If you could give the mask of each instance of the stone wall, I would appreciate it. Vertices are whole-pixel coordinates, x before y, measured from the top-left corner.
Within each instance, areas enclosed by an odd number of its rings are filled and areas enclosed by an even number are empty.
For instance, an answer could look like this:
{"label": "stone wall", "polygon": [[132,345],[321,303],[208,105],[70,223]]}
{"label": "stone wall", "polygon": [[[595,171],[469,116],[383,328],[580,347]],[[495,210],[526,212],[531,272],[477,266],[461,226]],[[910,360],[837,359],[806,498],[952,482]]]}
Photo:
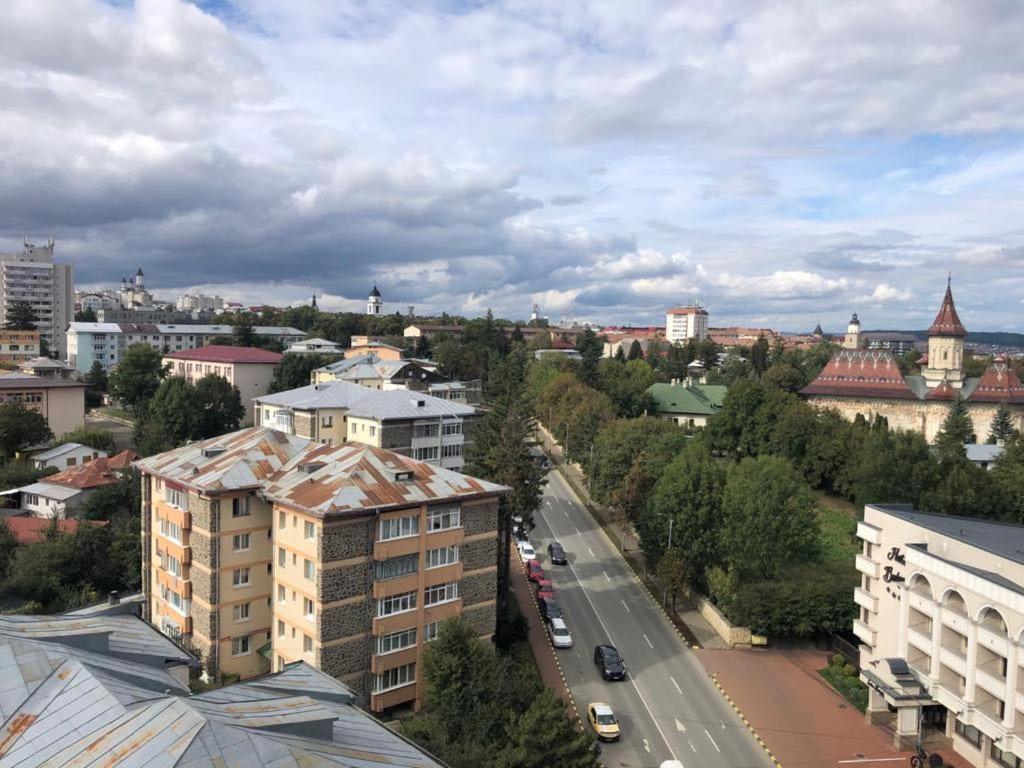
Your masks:
{"label": "stone wall", "polygon": [[203,600],[212,605],[217,604],[219,597],[219,585],[216,575],[216,571],[209,572],[194,565],[190,567],[189,575],[189,579],[192,585],[193,595]]}
{"label": "stone wall", "polygon": [[323,608],[316,618],[317,632],[321,642],[328,642],[333,640],[369,632],[372,626],[372,602],[368,599],[339,606]]}
{"label": "stone wall", "polygon": [[332,677],[341,678],[349,675],[360,674],[365,670],[369,669],[373,642],[373,637],[369,635],[361,635],[338,645],[322,647],[320,650],[319,669]]}
{"label": "stone wall", "polygon": [[314,439],[316,415],[310,413],[293,411],[293,422],[294,432],[297,436],[304,437],[308,439]]}
{"label": "stone wall", "polygon": [[494,633],[496,625],[496,605],[492,603],[488,605],[483,605],[462,611],[461,617],[479,636],[491,635]]}
{"label": "stone wall", "polygon": [[699,594],[694,594],[698,610],[704,618],[729,647],[740,647],[747,648],[751,647],[751,629],[744,627],[737,627],[730,624],[728,620],[710,601]]}
{"label": "stone wall", "polygon": [[374,538],[374,525],[376,518],[372,517],[357,521],[336,525],[324,525],[322,534],[317,541],[319,562],[325,563],[372,555]]}
{"label": "stone wall", "polygon": [[322,568],[317,573],[317,591],[318,599],[323,603],[329,603],[369,593],[372,585],[371,578],[371,567],[368,560],[351,565],[331,568]]}
{"label": "stone wall", "polygon": [[465,504],[462,508],[462,522],[466,535],[470,536],[496,530],[498,526],[498,500],[494,498],[474,505]]}
{"label": "stone wall", "polygon": [[476,603],[495,600],[497,592],[497,574],[496,567],[486,571],[481,571],[470,573],[464,576],[460,583],[459,595],[462,599],[464,606],[470,606]]}
{"label": "stone wall", "polygon": [[153,543],[151,525],[153,514],[149,501],[150,495],[149,488],[152,481],[151,477],[147,475],[142,475],[141,482],[141,490],[142,498],[140,519],[141,552],[141,588],[143,596],[142,607],[142,618],[152,621],[150,614],[152,589],[151,556],[153,549]]}
{"label": "stone wall", "polygon": [[209,610],[202,605],[193,602],[191,608],[191,615],[193,627],[193,632],[197,632],[208,638],[216,638],[219,634],[219,628],[217,625],[217,612]]}
{"label": "stone wall", "polygon": [[370,672],[367,670],[348,675],[338,678],[340,682],[348,687],[357,694],[363,706],[368,706],[372,682]]}
{"label": "stone wall", "polygon": [[192,561],[201,563],[208,566],[212,569],[217,567],[218,553],[217,549],[211,550],[211,542],[209,536],[196,530],[192,530],[189,534],[189,542],[192,552]]}
{"label": "stone wall", "polygon": [[386,449],[407,448],[411,446],[413,429],[411,424],[390,424],[382,427],[381,442],[381,446]]}
{"label": "stone wall", "polygon": [[489,538],[463,542],[460,546],[460,558],[464,564],[465,569],[470,571],[497,565],[497,538]]}
{"label": "stone wall", "polygon": [[192,492],[188,492],[188,510],[192,516],[192,526],[213,533],[219,532],[219,502],[202,498]]}

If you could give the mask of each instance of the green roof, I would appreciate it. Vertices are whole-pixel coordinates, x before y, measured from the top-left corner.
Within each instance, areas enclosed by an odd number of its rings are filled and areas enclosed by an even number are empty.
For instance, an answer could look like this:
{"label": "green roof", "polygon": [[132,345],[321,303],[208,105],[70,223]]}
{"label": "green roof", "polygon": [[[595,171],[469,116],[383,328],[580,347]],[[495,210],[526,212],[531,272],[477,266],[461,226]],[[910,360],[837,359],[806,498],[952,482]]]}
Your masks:
{"label": "green roof", "polygon": [[656,413],[714,415],[721,407],[727,390],[727,386],[692,383],[688,386],[684,383],[672,384],[657,383],[647,390],[656,403]]}

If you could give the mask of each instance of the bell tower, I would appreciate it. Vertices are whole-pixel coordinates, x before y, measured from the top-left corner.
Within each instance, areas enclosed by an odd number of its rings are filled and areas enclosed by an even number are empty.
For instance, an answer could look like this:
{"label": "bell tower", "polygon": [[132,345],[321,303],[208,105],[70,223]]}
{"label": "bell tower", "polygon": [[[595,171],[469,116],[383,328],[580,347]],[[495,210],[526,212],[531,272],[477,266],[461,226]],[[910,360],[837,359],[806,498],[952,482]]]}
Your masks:
{"label": "bell tower", "polygon": [[927,386],[932,389],[945,381],[958,390],[963,386],[964,376],[963,364],[964,342],[967,332],[958,315],[951,291],[951,277],[947,282],[947,288],[939,311],[928,332],[928,362],[921,372]]}
{"label": "bell tower", "polygon": [[368,298],[366,315],[380,315],[382,312],[382,301],[381,294],[375,284]]}
{"label": "bell tower", "polygon": [[854,313],[849,323],[843,342],[843,348],[848,349],[860,349],[862,341],[861,332],[861,326],[857,314]]}

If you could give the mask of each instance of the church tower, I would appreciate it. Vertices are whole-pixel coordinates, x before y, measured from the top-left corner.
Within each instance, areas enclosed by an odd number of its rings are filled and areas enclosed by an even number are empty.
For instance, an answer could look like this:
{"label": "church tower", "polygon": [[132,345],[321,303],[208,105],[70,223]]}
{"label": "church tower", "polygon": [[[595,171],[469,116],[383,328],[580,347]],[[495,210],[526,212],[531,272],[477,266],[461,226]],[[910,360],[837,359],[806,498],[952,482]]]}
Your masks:
{"label": "church tower", "polygon": [[860,349],[862,345],[861,336],[861,326],[857,314],[854,313],[849,323],[843,342],[843,348],[848,349]]}
{"label": "church tower", "polygon": [[368,298],[366,315],[380,315],[382,312],[382,300],[381,295],[375,284]]}
{"label": "church tower", "polygon": [[928,362],[921,372],[927,386],[932,389],[945,381],[958,390],[963,386],[964,377],[963,362],[964,342],[967,332],[958,316],[951,291],[951,280],[947,280],[947,288],[940,309],[928,332]]}

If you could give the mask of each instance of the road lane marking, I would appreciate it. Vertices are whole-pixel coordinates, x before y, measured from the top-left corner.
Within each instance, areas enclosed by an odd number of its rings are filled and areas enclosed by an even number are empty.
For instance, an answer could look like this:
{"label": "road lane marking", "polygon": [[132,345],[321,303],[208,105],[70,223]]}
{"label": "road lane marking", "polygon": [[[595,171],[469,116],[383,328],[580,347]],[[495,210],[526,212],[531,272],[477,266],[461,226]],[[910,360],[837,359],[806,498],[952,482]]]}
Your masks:
{"label": "road lane marking", "polygon": [[646,739],[642,739],[644,750],[650,754],[651,750],[647,740]]}
{"label": "road lane marking", "polygon": [[696,754],[697,750],[695,746],[692,742],[688,740],[688,743],[692,751]]}
{"label": "road lane marking", "polygon": [[678,719],[674,719],[675,726],[678,732],[686,732],[686,728],[684,724]]}
{"label": "road lane marking", "polygon": [[646,635],[647,634],[642,634],[643,638],[647,643],[652,650],[653,650],[654,646]]}
{"label": "road lane marking", "polygon": [[680,687],[673,677],[670,676],[670,680],[676,689],[679,694],[683,693]]}
{"label": "road lane marking", "polygon": [[610,582],[611,580],[606,571],[602,571],[603,574],[606,579],[606,580]]}
{"label": "road lane marking", "polygon": [[588,551],[593,558],[595,556],[592,550],[588,546]]}
{"label": "road lane marking", "polygon": [[705,732],[707,736],[716,750],[716,751],[720,753],[721,751],[717,744],[709,732],[705,728]]}
{"label": "road lane marking", "polygon": [[574,528],[576,532],[577,535],[581,535],[581,533],[577,526],[576,528],[574,525]]}
{"label": "road lane marking", "polygon": [[624,600],[620,600],[623,606],[627,611],[627,612],[631,612],[631,610]]}
{"label": "road lane marking", "polygon": [[901,757],[896,757],[892,758],[863,758],[837,761],[838,764],[855,764],[879,762],[890,762],[901,761],[905,759]]}

